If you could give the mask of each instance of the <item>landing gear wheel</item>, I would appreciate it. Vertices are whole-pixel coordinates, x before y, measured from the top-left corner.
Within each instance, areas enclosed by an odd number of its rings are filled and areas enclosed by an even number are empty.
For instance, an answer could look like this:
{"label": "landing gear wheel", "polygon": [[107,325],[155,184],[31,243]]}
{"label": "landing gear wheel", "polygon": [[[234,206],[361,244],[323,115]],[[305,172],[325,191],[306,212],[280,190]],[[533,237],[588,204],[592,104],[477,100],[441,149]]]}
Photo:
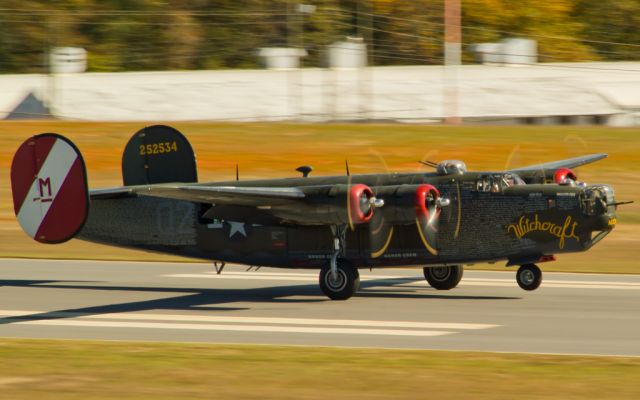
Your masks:
{"label": "landing gear wheel", "polygon": [[457,286],[462,278],[463,274],[463,266],[444,266],[440,267],[424,267],[423,270],[425,278],[429,284],[429,285],[438,290],[449,290]]}
{"label": "landing gear wheel", "polygon": [[345,260],[337,260],[337,273],[335,278],[333,277],[329,266],[324,267],[320,272],[319,280],[320,288],[324,294],[333,300],[346,300],[353,296],[359,288],[360,280],[358,270]]}
{"label": "landing gear wheel", "polygon": [[530,291],[537,289],[540,285],[542,281],[542,273],[540,269],[537,265],[533,264],[525,264],[520,267],[517,272],[516,277],[517,282],[520,287],[525,290]]}

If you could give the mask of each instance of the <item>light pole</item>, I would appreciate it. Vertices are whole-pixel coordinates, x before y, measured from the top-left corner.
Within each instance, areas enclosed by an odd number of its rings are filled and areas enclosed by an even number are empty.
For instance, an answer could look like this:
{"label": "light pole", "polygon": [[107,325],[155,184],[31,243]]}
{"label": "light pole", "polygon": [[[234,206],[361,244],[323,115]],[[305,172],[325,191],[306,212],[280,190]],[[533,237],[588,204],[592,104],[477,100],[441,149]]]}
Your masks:
{"label": "light pole", "polygon": [[458,89],[458,69],[461,62],[461,0],[445,0],[444,9],[444,54],[445,62],[443,108],[446,124],[461,124],[461,119],[459,114]]}
{"label": "light pole", "polygon": [[[304,51],[304,14],[308,15],[313,14],[316,10],[316,6],[308,4],[295,3],[296,0],[290,0],[287,4],[287,46],[290,48],[296,48],[300,50],[300,53],[296,70],[288,73],[289,89],[289,108],[294,119],[299,119],[304,112],[303,103],[302,72],[302,59]],[[298,21],[298,28],[295,36],[297,40],[294,41],[294,25],[292,15],[292,10]]]}

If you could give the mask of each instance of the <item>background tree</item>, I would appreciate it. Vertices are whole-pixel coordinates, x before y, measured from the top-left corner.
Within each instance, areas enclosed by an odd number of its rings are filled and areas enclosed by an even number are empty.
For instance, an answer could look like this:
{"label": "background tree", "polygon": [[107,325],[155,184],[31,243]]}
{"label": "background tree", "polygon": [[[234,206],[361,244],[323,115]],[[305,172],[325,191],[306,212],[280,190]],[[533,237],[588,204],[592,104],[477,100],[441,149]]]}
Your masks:
{"label": "background tree", "polygon": [[[325,66],[326,46],[347,36],[364,38],[368,43],[374,65],[442,64],[443,60],[443,0],[173,0],[166,2],[151,0],[68,0],[60,3],[43,0],[3,0],[0,4],[0,73],[47,72],[47,53],[51,47],[70,46],[84,47],[89,53],[89,71],[115,71],[238,68],[256,68],[262,65],[257,51],[262,47],[281,46],[304,47],[310,55],[303,60],[303,66]],[[640,45],[640,3],[636,0],[556,0],[548,3],[535,0],[462,0],[463,61],[470,62],[474,59],[468,45],[512,37],[532,38],[538,42],[539,58],[541,62],[638,59]],[[316,12],[304,14],[297,9],[300,3],[315,4]]]}

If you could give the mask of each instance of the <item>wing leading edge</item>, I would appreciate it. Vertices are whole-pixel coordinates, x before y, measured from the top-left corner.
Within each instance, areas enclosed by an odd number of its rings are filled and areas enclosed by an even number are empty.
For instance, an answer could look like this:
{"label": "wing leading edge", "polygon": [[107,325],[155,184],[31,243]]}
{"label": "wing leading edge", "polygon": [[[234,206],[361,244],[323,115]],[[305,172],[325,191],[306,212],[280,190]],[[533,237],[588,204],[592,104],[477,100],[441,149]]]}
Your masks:
{"label": "wing leading edge", "polygon": [[531,171],[550,170],[555,170],[561,168],[573,168],[598,161],[607,157],[607,153],[599,153],[597,154],[585,155],[573,158],[528,166],[509,170],[509,172],[515,172],[515,173]]}
{"label": "wing leading edge", "polygon": [[90,190],[91,199],[101,199],[125,197],[139,195],[174,199],[205,203],[256,207],[277,205],[294,202],[305,197],[305,193],[297,188],[244,187],[226,186],[210,186],[175,184],[162,184],[158,185],[150,185],[130,186]]}

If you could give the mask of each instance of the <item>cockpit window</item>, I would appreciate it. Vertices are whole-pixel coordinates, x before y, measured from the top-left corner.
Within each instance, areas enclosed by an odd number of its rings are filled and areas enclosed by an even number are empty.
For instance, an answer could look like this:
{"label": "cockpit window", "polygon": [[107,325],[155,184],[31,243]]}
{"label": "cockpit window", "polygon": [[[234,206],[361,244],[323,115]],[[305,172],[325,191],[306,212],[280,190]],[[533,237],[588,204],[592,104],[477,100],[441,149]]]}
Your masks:
{"label": "cockpit window", "polygon": [[511,173],[507,173],[503,175],[501,179],[505,188],[508,187],[525,184],[524,180],[521,178],[516,174]]}
{"label": "cockpit window", "polygon": [[499,174],[483,175],[479,177],[476,183],[476,189],[479,191],[486,192],[499,193],[510,187],[525,184],[525,183],[517,174],[511,173]]}

